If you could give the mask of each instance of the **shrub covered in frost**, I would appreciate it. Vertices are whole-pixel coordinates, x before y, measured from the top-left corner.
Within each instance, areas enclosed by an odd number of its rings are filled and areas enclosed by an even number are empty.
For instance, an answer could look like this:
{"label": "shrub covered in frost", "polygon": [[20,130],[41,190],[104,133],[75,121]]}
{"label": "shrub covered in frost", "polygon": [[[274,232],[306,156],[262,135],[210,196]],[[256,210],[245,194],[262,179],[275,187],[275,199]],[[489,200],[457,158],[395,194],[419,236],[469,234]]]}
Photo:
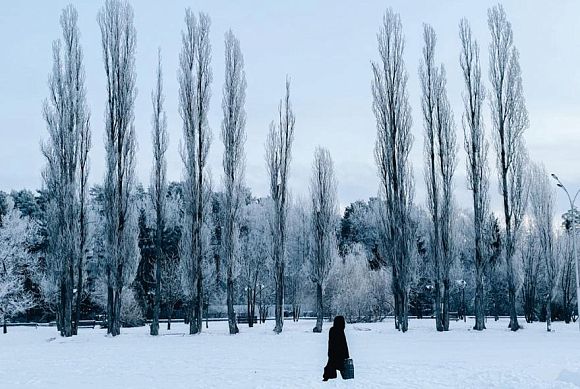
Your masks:
{"label": "shrub covered in frost", "polygon": [[371,270],[366,252],[360,245],[355,245],[342,259],[338,259],[334,262],[329,275],[328,283],[325,290],[327,307],[332,315],[343,315],[348,322],[374,321],[381,320],[390,312],[389,299],[390,290],[388,273],[385,269]]}

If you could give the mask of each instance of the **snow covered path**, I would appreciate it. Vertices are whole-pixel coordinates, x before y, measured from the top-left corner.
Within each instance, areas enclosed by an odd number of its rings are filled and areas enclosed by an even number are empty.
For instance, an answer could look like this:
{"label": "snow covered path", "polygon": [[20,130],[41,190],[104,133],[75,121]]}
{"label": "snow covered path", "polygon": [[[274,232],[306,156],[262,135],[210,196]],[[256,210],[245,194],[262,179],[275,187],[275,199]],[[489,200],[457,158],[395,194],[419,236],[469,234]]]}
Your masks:
{"label": "snow covered path", "polygon": [[329,323],[325,323],[323,334],[312,334],[313,321],[285,322],[283,334],[277,336],[272,332],[273,321],[252,328],[240,325],[241,334],[234,336],[227,335],[227,322],[211,323],[209,329],[197,336],[186,335],[186,326],[177,323],[170,332],[163,330],[160,337],[148,336],[148,327],[123,329],[121,337],[109,338],[104,330],[81,329],[79,336],[67,339],[58,336],[55,328],[10,328],[7,335],[0,334],[0,388],[16,389],[119,388],[300,388],[390,388],[580,388],[580,335],[576,324],[554,323],[555,333],[545,333],[545,323],[535,323],[514,334],[507,329],[507,321],[488,321],[488,330],[481,333],[470,330],[472,323],[452,322],[450,333],[435,333],[433,320],[412,320],[407,334],[395,332],[392,322],[347,325],[346,333],[351,355],[355,363],[355,381],[336,380],[326,383],[321,382],[322,370],[325,363]]}

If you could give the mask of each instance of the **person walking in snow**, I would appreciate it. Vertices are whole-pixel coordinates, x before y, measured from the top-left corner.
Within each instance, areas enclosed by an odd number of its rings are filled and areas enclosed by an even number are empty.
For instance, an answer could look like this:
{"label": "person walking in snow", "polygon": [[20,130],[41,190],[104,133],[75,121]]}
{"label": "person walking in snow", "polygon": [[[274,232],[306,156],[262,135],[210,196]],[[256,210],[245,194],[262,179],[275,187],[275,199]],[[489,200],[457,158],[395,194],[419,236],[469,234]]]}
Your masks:
{"label": "person walking in snow", "polygon": [[324,369],[323,377],[323,381],[329,381],[327,380],[337,378],[337,374],[336,370],[339,370],[343,379],[345,378],[344,371],[346,359],[350,358],[344,330],[345,330],[345,320],[343,316],[336,316],[333,325],[329,330],[328,353],[328,362]]}

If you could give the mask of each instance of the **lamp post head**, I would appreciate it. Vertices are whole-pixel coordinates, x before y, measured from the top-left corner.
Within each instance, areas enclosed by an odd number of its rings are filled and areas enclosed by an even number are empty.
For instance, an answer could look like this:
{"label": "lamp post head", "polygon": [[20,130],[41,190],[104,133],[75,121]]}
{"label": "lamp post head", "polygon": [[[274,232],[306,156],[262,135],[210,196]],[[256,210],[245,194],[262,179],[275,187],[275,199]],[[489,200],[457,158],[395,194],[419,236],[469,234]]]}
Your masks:
{"label": "lamp post head", "polygon": [[556,180],[558,180],[558,177],[553,173],[550,175]]}
{"label": "lamp post head", "polygon": [[557,183],[557,186],[561,188],[563,188],[563,185],[561,183]]}

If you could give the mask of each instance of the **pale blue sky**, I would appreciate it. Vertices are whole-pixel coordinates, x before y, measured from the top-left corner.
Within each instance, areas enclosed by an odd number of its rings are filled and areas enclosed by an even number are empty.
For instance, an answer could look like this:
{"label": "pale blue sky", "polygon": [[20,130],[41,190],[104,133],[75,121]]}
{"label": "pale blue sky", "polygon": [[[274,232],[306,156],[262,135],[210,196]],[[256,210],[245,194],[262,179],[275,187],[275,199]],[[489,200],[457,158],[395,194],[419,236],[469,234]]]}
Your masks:
{"label": "pale blue sky", "polygon": [[[207,12],[213,21],[211,31],[214,80],[209,120],[213,133],[210,162],[215,189],[220,189],[222,145],[219,136],[223,74],[224,32],[231,27],[240,40],[245,59],[247,78],[247,182],[255,195],[266,195],[268,190],[264,161],[264,143],[269,123],[275,116],[287,73],[292,79],[292,96],[296,118],[296,134],[290,183],[293,196],[307,195],[313,150],[317,144],[328,147],[334,159],[339,183],[339,197],[342,205],[377,194],[378,181],[373,157],[375,123],[371,108],[370,81],[370,60],[377,58],[376,35],[385,9],[389,6],[401,14],[407,44],[405,53],[414,121],[413,132],[415,139],[412,154],[416,185],[416,202],[425,203],[423,171],[423,129],[419,102],[418,67],[422,44],[422,22],[431,23],[438,34],[437,61],[445,64],[448,75],[448,92],[455,115],[460,146],[456,178],[457,198],[461,206],[471,208],[466,184],[461,120],[463,87],[459,65],[458,23],[461,17],[467,17],[480,44],[485,86],[489,85],[487,74],[489,32],[487,28],[487,8],[496,2],[480,1],[365,1],[349,2],[327,1],[133,1],[137,34],[137,73],[136,128],[139,146],[137,170],[140,181],[148,183],[151,160],[150,124],[151,110],[150,92],[153,86],[157,47],[162,47],[170,143],[168,158],[168,179],[179,180],[183,172],[177,146],[182,136],[177,104],[177,67],[185,7]],[[525,95],[530,116],[530,127],[525,136],[532,159],[543,161],[550,172],[557,172],[569,186],[580,185],[580,176],[576,167],[580,161],[577,147],[580,143],[580,27],[577,21],[580,14],[580,1],[508,1],[503,3],[514,30],[515,42],[520,51]],[[0,190],[41,187],[40,171],[44,163],[38,144],[47,133],[41,113],[42,102],[47,95],[47,77],[51,67],[51,42],[60,36],[59,14],[68,1],[3,1],[0,22]],[[95,16],[103,3],[99,1],[76,1],[87,77],[88,101],[92,113],[93,147],[91,154],[91,183],[101,182],[104,172],[103,119],[105,95],[99,31]],[[496,175],[492,174],[492,195],[494,205],[498,196]],[[564,208],[563,196],[558,194],[560,212]],[[491,148],[490,163],[495,166],[495,156]],[[485,117],[489,120],[489,110],[486,102]]]}

